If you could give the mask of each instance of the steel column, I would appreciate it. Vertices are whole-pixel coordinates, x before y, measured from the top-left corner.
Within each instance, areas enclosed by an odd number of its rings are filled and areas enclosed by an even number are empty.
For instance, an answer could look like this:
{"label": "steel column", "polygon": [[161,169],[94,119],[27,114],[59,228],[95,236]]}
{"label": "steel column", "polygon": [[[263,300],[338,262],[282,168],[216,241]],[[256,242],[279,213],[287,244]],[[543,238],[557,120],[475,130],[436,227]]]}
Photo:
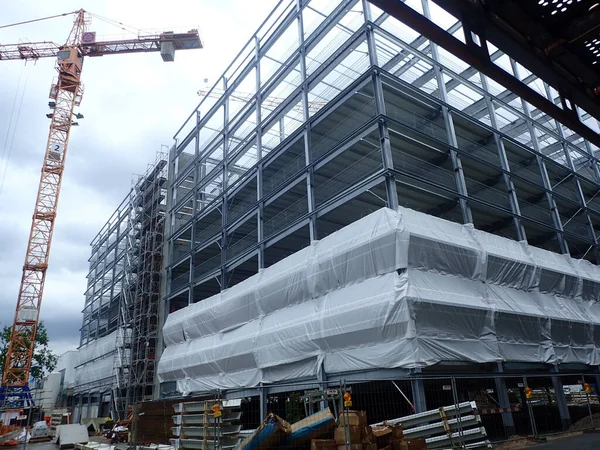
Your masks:
{"label": "steel column", "polygon": [[262,95],[260,91],[261,83],[260,58],[260,39],[255,35],[255,51],[256,73],[256,82],[255,87],[257,95],[256,98],[256,115],[257,131],[256,135],[257,159],[259,162],[257,169],[257,176],[256,199],[258,203],[258,207],[256,212],[257,216],[257,239],[259,243],[258,252],[258,269],[264,269],[264,204],[261,200],[263,195],[263,172],[264,166],[262,160],[262,141],[261,112]]}
{"label": "steel column", "polygon": [[[467,200],[468,194],[461,161],[459,155],[454,149],[450,149],[449,152],[451,157],[458,193],[460,194],[459,203],[461,207],[461,211],[464,224],[468,224],[473,223],[472,213]],[[458,148],[458,144],[454,127],[453,120],[446,105],[442,105],[441,107],[447,134],[448,142],[453,148]],[[447,104],[447,99],[446,84],[443,78],[439,65],[435,63],[434,69],[441,100]],[[437,45],[432,41],[430,45],[433,58],[438,64],[440,60]],[[421,0],[424,14],[427,19],[431,18],[428,0]]]}
{"label": "steel column", "polygon": [[[497,362],[497,370],[500,376],[495,378],[494,379],[500,409],[501,408],[505,408],[509,409],[511,407],[505,380],[502,376],[504,371],[502,362]],[[507,436],[513,436],[516,434],[516,430],[512,414],[511,412],[503,412],[501,415],[505,431]]]}
{"label": "steel column", "polygon": [[[395,210],[399,207],[399,203],[395,177],[394,173],[389,170],[393,168],[393,158],[389,133],[387,122],[382,117],[378,121],[378,125],[380,140],[380,147],[382,154],[382,163],[385,170],[385,182],[387,201],[387,206]],[[377,47],[374,34],[370,5],[367,0],[362,0],[366,27],[367,43],[370,63],[371,67],[378,67]],[[382,80],[379,70],[375,69],[372,74],[372,78],[375,106],[377,116],[385,116],[386,111]]]}
{"label": "steel column", "polygon": [[[554,226],[557,231],[556,234],[560,249],[562,254],[569,254],[568,244],[564,238],[564,232],[561,218],[552,192],[553,187],[548,175],[546,166],[541,154],[539,142],[531,118],[531,112],[528,103],[521,97],[521,104],[523,111],[527,118],[526,123],[531,139],[537,164],[539,168],[543,184],[546,191],[546,198],[550,208]],[[520,79],[520,74],[516,62],[510,58],[511,68],[516,79]]]}
{"label": "steel column", "polygon": [[[513,220],[519,241],[526,241],[526,236],[525,229],[521,221],[521,213],[514,185],[510,176],[510,168],[504,145],[498,134],[493,134],[501,166],[503,170],[503,178],[508,195],[510,205],[513,216]],[[497,130],[498,125],[495,108],[489,96],[484,96],[485,99],[492,127]],[[485,75],[480,73],[480,79],[484,90],[489,91],[489,87]]]}
{"label": "steel column", "polygon": [[[566,397],[564,392],[563,385],[562,381],[560,377],[555,375],[551,377],[553,386],[554,387],[557,404],[560,416],[563,429],[565,431],[569,429],[571,425],[571,421],[568,407]],[[556,374],[560,371],[557,366],[552,366],[551,372]]]}
{"label": "steel column", "polygon": [[296,0],[296,5],[298,16],[298,37],[301,84],[301,93],[303,109],[305,164],[307,169],[306,185],[309,220],[309,229],[310,241],[312,242],[318,239],[316,225],[314,189],[314,168],[311,164],[312,156],[310,122],[308,92],[308,88],[306,66],[306,49],[304,37],[304,27],[302,11],[303,0]]}
{"label": "steel column", "polygon": [[423,380],[420,378],[411,379],[412,401],[416,413],[421,413],[427,411],[427,407]]}
{"label": "steel column", "polygon": [[[587,208],[587,204],[586,199],[574,166],[567,142],[566,142],[563,128],[561,123],[557,120],[555,120],[556,127],[561,140],[562,140],[562,148],[570,169],[574,172],[574,179],[578,195],[580,200],[584,215],[586,219],[588,230],[593,245],[596,262],[600,262],[600,252],[598,248],[598,240],[594,228],[594,224]],[[544,82],[545,89],[548,96],[550,97],[550,90],[548,84]]]}

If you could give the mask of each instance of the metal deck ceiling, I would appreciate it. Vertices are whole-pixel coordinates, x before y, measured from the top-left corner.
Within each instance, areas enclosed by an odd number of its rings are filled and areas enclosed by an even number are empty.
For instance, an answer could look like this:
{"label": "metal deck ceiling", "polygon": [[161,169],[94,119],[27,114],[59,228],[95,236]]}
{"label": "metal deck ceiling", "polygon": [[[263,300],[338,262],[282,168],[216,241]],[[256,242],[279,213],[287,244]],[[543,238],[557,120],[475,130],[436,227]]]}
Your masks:
{"label": "metal deck ceiling", "polygon": [[[386,12],[480,71],[591,142],[600,147],[600,135],[581,122],[576,106],[600,120],[600,14],[600,2],[592,0],[432,0],[463,24],[464,42],[400,0],[369,0]],[[535,75],[556,89],[560,95],[560,104],[556,104],[532,89],[494,63],[490,56],[493,52],[492,45],[522,65]]]}
{"label": "metal deck ceiling", "polygon": [[570,83],[578,84],[591,95],[597,96],[592,93],[600,84],[600,79],[597,65],[600,58],[600,4],[594,0],[548,0],[510,1],[487,0],[488,14],[497,16],[499,25],[511,27],[517,33],[531,43],[540,57],[546,56]]}

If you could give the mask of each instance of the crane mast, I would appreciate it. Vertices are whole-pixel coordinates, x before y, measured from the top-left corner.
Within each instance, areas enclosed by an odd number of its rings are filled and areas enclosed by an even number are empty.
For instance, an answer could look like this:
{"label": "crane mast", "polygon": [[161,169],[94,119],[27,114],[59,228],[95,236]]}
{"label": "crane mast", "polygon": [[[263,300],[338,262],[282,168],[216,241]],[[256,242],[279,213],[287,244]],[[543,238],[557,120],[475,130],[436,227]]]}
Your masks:
{"label": "crane mast", "polygon": [[75,13],[74,23],[66,42],[63,46],[50,42],[43,42],[12,45],[0,45],[0,61],[17,59],[34,60],[45,57],[57,57],[56,68],[58,72],[57,82],[51,87],[50,96],[53,109],[32,221],[14,319],[4,368],[0,393],[0,407],[4,410],[24,407],[32,404],[28,386],[41,305],[48,266],[55,222],[70,133],[73,122],[74,108],[80,104],[83,93],[81,78],[84,56],[101,56],[110,54],[160,51],[164,61],[172,61],[176,49],[203,48],[197,30],[181,33],[166,32],[159,35],[154,34],[121,41],[95,42],[95,33],[86,33],[88,22],[85,11],[81,9]]}
{"label": "crane mast", "polygon": [[45,282],[64,167],[75,105],[80,102],[82,93],[81,75],[83,59],[78,47],[78,41],[86,26],[84,10],[80,10],[75,17],[74,24],[66,44],[59,50],[57,64],[58,80],[51,93],[55,101],[39,184],[17,302],[2,381],[2,385],[7,389],[5,397],[11,398],[10,387],[14,386],[19,390],[28,385],[40,310]]}

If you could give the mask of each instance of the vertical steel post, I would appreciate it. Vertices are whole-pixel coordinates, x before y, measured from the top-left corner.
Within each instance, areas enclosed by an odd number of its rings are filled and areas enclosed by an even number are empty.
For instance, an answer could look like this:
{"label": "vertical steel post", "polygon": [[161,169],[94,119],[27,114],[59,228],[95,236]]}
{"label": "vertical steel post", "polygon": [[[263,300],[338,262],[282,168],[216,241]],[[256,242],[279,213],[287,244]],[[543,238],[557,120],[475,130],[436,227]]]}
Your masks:
{"label": "vertical steel post", "polygon": [[[224,111],[223,144],[223,161],[221,162],[222,170],[222,190],[223,194],[221,203],[222,207],[221,211],[222,217],[221,248],[221,259],[220,282],[221,290],[226,289],[228,284],[226,268],[228,243],[227,229],[228,221],[227,215],[228,205],[228,197],[226,193],[227,185],[228,160],[229,144],[229,95],[228,93],[223,104]],[[223,91],[227,93],[228,83],[228,79],[223,76]]]}
{"label": "vertical steel post", "polygon": [[[468,196],[467,188],[462,165],[459,155],[453,148],[458,148],[458,144],[452,116],[450,114],[447,106],[442,105],[441,108],[446,130],[448,142],[452,148],[449,150],[452,163],[458,192],[460,196],[459,201],[464,225],[473,223],[472,213],[469,204],[467,200]],[[429,42],[433,60],[435,61],[434,68],[435,77],[437,82],[441,100],[447,104],[447,96],[446,85],[440,68],[438,46],[433,42]],[[428,0],[421,0],[423,9],[423,13],[426,18],[431,20],[431,15]]]}
{"label": "vertical steel post", "polygon": [[[562,123],[555,119],[555,123],[559,136],[560,136],[562,148],[570,170],[572,170],[574,174],[573,178],[576,186],[577,193],[581,203],[581,208],[584,212],[586,220],[589,235],[595,250],[596,260],[598,263],[600,260],[600,254],[598,248],[598,240],[596,235],[593,221],[587,209],[587,203],[571,155],[565,136]],[[551,96],[548,83],[544,83],[546,94],[549,99]]]}
{"label": "vertical steel post", "polygon": [[[509,409],[511,407],[506,384],[506,380],[502,377],[503,373],[503,366],[502,362],[497,362],[497,366],[498,376],[494,378],[499,404],[500,408],[505,408]],[[516,430],[513,417],[511,412],[502,412],[501,416],[507,438],[516,434]]]}
{"label": "vertical steel post", "polygon": [[[454,406],[456,410],[456,421],[457,429],[459,436],[459,440],[461,448],[464,448],[464,435],[463,431],[461,414],[460,409],[460,405],[459,407],[460,401],[458,395],[456,384],[456,379],[453,375],[451,378],[451,385],[454,403]],[[452,432],[449,434],[452,435]]]}
{"label": "vertical steel post", "polygon": [[416,373],[417,376],[411,379],[412,402],[414,406],[415,413],[419,413],[423,412],[427,410],[425,391],[423,381],[420,377],[420,373]]}
{"label": "vertical steel post", "polygon": [[557,374],[551,376],[552,382],[555,392],[556,399],[562,425],[564,431],[568,430],[571,424],[571,421],[563,385],[561,378],[557,375],[559,371],[557,366],[553,366],[551,370],[552,373]]}
{"label": "vertical steel post", "polygon": [[[587,390],[586,391],[585,389],[588,412],[590,418],[591,428],[595,429],[594,421],[593,417],[592,408],[591,410],[590,396]],[[586,384],[585,375],[582,374],[582,382],[584,385],[584,389],[585,387],[585,382]]]}
{"label": "vertical steel post", "polygon": [[[512,214],[513,214],[513,221],[519,241],[527,241],[526,236],[525,229],[521,221],[521,215],[520,208],[515,188],[512,180],[510,176],[510,167],[503,142],[495,131],[493,135],[499,158],[501,167],[503,171],[503,179],[506,187]],[[491,124],[494,130],[499,130],[495,108],[488,94],[484,96]],[[484,90],[489,93],[489,88],[486,76],[480,73],[480,79]]]}
{"label": "vertical steel post", "polygon": [[[526,403],[527,405],[532,431],[534,438],[537,438],[538,434],[532,407],[529,399],[525,398]],[[528,387],[527,377],[523,375],[523,383],[524,389]]]}
{"label": "vertical steel post", "polygon": [[[568,246],[564,236],[564,232],[562,222],[553,194],[553,187],[548,175],[544,160],[541,155],[540,145],[532,121],[532,117],[529,105],[525,100],[521,98],[521,106],[527,118],[526,123],[531,139],[536,159],[544,187],[546,191],[546,198],[549,205],[554,226],[556,230],[557,239],[562,254],[569,254]],[[521,77],[516,62],[511,58],[510,60],[511,68],[514,77],[521,81]]]}
{"label": "vertical steel post", "polygon": [[296,9],[298,29],[298,49],[300,64],[301,85],[302,89],[301,94],[303,107],[305,164],[307,168],[306,186],[307,196],[307,203],[309,218],[309,229],[310,241],[312,242],[318,239],[316,224],[314,186],[314,170],[311,164],[312,158],[312,154],[311,141],[310,137],[311,133],[309,119],[309,108],[307,75],[306,62],[306,49],[304,37],[304,27],[302,11],[305,0],[296,0]]}
{"label": "vertical steel post", "polygon": [[386,113],[383,89],[383,85],[378,67],[377,47],[374,34],[370,5],[367,0],[362,0],[362,3],[366,25],[366,34],[370,65],[372,72],[372,78],[375,106],[376,113],[379,117],[378,124],[380,139],[380,147],[382,154],[382,162],[385,173],[385,181],[387,201],[387,206],[395,210],[399,207],[398,195],[396,185],[395,176],[391,171],[393,168],[393,157],[387,122],[383,117]]}
{"label": "vertical steel post", "polygon": [[255,118],[257,125],[256,145],[257,149],[257,159],[258,163],[257,168],[256,199],[258,203],[257,214],[257,229],[258,255],[258,270],[265,268],[264,259],[264,202],[262,202],[263,188],[262,135],[261,102],[262,104],[261,81],[260,58],[260,39],[255,35],[255,54],[256,74],[255,87],[256,93]]}

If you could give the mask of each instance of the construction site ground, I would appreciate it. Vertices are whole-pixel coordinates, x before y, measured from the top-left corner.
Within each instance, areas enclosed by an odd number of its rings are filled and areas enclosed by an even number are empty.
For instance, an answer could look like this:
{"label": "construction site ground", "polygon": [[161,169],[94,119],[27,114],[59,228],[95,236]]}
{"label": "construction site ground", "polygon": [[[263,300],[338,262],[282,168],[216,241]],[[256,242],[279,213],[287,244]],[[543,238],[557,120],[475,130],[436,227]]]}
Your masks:
{"label": "construction site ground", "polygon": [[494,446],[494,449],[501,450],[534,449],[555,450],[577,449],[578,450],[595,450],[600,449],[600,433],[596,432],[587,433],[579,431],[547,437],[547,442],[539,443],[526,439],[522,439],[510,441]]}

